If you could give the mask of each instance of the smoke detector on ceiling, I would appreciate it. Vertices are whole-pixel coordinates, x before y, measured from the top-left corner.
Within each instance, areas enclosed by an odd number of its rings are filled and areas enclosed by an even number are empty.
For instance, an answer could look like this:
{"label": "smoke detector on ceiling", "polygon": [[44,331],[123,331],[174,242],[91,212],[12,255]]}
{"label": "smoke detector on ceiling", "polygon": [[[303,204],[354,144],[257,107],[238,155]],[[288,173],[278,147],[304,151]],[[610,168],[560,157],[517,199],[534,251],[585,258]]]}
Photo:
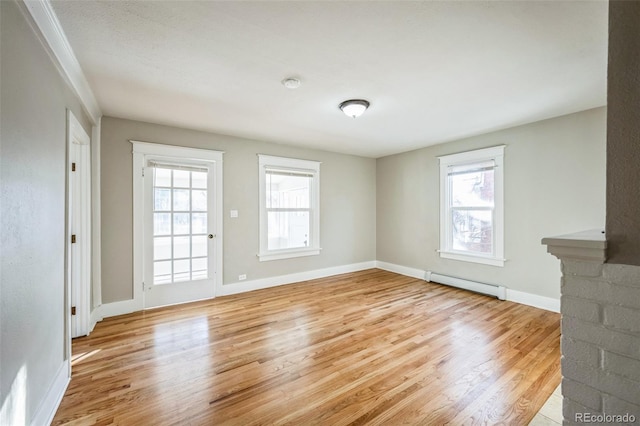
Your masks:
{"label": "smoke detector on ceiling", "polygon": [[282,83],[286,88],[291,89],[296,89],[301,85],[301,81],[297,78],[293,77],[290,77],[283,80],[282,79]]}

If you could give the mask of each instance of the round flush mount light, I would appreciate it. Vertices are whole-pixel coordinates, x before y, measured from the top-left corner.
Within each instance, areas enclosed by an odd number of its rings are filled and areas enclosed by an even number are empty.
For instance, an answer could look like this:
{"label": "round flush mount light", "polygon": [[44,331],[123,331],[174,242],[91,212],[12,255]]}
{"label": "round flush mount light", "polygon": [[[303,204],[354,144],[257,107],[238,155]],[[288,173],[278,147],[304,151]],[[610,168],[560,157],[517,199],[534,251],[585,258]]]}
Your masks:
{"label": "round flush mount light", "polygon": [[286,88],[291,89],[297,89],[301,84],[301,83],[300,79],[293,77],[290,77],[286,78],[281,82]]}
{"label": "round flush mount light", "polygon": [[353,118],[356,118],[363,114],[370,105],[370,104],[367,100],[359,99],[350,99],[352,100],[347,100],[341,103],[339,107],[343,112],[346,115]]}

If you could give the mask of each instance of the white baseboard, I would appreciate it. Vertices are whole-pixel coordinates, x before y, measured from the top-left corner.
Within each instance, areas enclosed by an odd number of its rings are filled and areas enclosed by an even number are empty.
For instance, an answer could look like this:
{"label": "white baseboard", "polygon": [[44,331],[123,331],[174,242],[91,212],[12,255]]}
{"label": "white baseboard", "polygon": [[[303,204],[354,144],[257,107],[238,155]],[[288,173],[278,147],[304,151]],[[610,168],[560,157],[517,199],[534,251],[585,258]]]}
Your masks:
{"label": "white baseboard", "polygon": [[519,291],[510,289],[507,289],[507,300],[526,305],[558,313],[560,312],[560,300],[552,298],[529,293]]}
{"label": "white baseboard", "polygon": [[376,266],[377,268],[392,272],[411,277],[423,280],[425,280],[426,271],[418,269],[390,263],[385,262],[381,261],[376,261]]}
{"label": "white baseboard", "polygon": [[[326,268],[260,279],[224,284],[217,292],[216,296],[222,296],[235,294],[320,278],[346,273],[354,272],[373,268],[377,268],[415,278],[424,280],[426,271],[418,269],[381,261],[369,261],[359,263]],[[507,300],[555,312],[560,312],[560,300],[515,290],[507,289]],[[94,320],[99,321],[104,318],[131,313],[143,309],[141,302],[134,300],[126,300],[101,305],[92,312],[91,321],[93,330]]]}
{"label": "white baseboard", "polygon": [[58,371],[42,402],[38,407],[31,422],[33,426],[47,425],[51,424],[68,386],[70,379],[70,361],[67,360],[63,362]]}
{"label": "white baseboard", "polygon": [[141,302],[134,299],[129,299],[131,300],[127,300],[103,304],[95,309],[97,310],[96,317],[99,317],[101,321],[103,318],[111,317],[126,314],[142,310],[143,308]]}
{"label": "white baseboard", "polygon": [[[344,265],[309,271],[254,280],[225,284],[216,292],[216,296],[222,296],[235,294],[308,280],[322,278],[340,274],[354,272],[374,268],[376,267],[376,261],[368,261],[355,264]],[[101,305],[92,312],[92,322],[95,317],[99,321],[104,318],[131,313],[142,310],[143,306],[137,301],[132,299],[130,300],[120,301]]]}
{"label": "white baseboard", "polygon": [[95,327],[96,324],[104,318],[101,314],[101,306],[97,306],[91,311],[90,316],[89,332],[88,335],[92,332]]}
{"label": "white baseboard", "polygon": [[[555,312],[560,312],[560,301],[561,300],[515,290],[506,288],[506,300],[534,307]],[[390,263],[380,261],[376,261],[377,268],[385,270],[407,276],[424,280],[425,278],[426,271],[418,269]]]}
{"label": "white baseboard", "polygon": [[374,268],[376,267],[376,261],[368,261],[359,263],[302,272],[279,276],[227,284],[223,285],[221,290],[217,292],[217,296],[221,296],[234,294],[288,284],[309,280],[327,277],[344,273],[354,272]]}

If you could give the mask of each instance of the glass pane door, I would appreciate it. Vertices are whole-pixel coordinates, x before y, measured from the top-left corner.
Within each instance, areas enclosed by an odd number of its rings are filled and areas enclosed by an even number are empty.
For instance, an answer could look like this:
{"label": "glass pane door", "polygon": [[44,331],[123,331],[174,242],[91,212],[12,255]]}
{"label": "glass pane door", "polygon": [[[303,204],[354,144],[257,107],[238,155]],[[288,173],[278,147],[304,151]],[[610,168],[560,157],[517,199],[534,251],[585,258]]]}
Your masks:
{"label": "glass pane door", "polygon": [[158,285],[199,280],[208,278],[208,254],[207,213],[208,183],[207,170],[194,170],[164,167],[153,167],[153,284]]}
{"label": "glass pane door", "polygon": [[134,142],[134,169],[141,174],[134,173],[134,226],[133,230],[134,250],[134,298],[144,309],[214,298],[218,287],[222,285],[222,229],[221,225],[222,189],[222,153],[192,148]]}

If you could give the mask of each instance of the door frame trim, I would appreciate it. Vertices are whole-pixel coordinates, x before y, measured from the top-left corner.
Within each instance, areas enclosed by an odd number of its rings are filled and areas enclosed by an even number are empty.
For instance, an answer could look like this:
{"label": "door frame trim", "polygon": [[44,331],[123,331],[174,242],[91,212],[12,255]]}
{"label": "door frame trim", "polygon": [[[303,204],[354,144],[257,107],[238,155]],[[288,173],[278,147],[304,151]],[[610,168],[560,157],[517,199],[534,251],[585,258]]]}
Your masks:
{"label": "door frame trim", "polygon": [[144,310],[143,290],[144,280],[144,182],[143,171],[145,167],[145,157],[148,155],[156,157],[165,157],[174,159],[211,162],[215,164],[214,171],[214,186],[213,190],[215,203],[213,232],[216,236],[214,243],[215,248],[214,263],[215,267],[214,274],[214,297],[222,293],[223,275],[223,151],[219,151],[162,144],[133,140],[129,140],[132,145],[133,160],[132,165],[133,201],[133,307],[137,310]]}
{"label": "door frame trim", "polygon": [[[68,341],[70,345],[72,335],[71,322],[71,311],[72,297],[76,299],[76,331],[78,336],[87,335],[90,331],[91,299],[92,248],[91,209],[91,139],[71,110],[67,110],[67,230],[66,237],[67,279],[65,303],[65,317],[68,321],[66,331],[69,337]],[[77,245],[83,249],[77,256],[76,263],[72,262],[73,256],[71,237],[73,233],[77,234]],[[78,162],[78,171],[72,172],[72,162]],[[75,189],[73,183],[74,172],[79,184]],[[73,275],[77,272],[78,283],[73,283]],[[80,205],[75,205],[75,197],[79,197]]]}

